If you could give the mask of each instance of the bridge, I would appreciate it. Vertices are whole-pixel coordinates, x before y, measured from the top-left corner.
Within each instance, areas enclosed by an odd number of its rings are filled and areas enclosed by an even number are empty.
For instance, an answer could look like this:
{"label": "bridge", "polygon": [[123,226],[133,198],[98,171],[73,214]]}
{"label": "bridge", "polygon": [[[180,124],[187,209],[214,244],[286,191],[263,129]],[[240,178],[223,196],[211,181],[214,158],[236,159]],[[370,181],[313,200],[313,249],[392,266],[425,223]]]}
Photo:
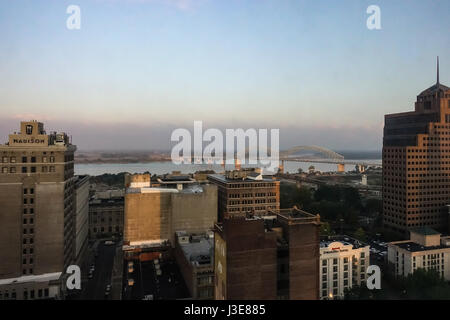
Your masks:
{"label": "bridge", "polygon": [[[286,161],[295,162],[318,163],[327,163],[336,164],[338,172],[345,172],[345,165],[355,165],[362,169],[363,167],[374,166],[380,166],[380,164],[371,162],[359,161],[349,161],[344,159],[344,156],[336,152],[326,148],[317,146],[296,146],[284,151],[280,151],[280,172],[284,172],[284,164]],[[294,155],[302,151],[311,151],[315,153],[319,153],[322,157],[318,158],[304,157],[295,157]]]}

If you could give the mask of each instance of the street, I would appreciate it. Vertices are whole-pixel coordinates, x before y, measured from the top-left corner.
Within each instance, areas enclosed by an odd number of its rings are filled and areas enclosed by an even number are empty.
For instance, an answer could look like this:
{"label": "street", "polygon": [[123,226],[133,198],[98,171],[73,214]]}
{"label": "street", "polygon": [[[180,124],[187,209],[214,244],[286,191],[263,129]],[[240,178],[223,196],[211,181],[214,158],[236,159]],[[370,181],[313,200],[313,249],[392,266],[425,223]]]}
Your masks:
{"label": "street", "polygon": [[[116,250],[116,245],[105,245],[104,241],[100,241],[97,248],[98,256],[96,257],[92,255],[90,258],[91,259],[87,269],[82,270],[82,291],[80,299],[87,300],[102,300],[109,299],[109,297],[105,297],[105,291],[106,285],[110,284],[112,272],[113,263]],[[89,267],[92,264],[96,265],[94,270],[92,279],[88,279]]]}

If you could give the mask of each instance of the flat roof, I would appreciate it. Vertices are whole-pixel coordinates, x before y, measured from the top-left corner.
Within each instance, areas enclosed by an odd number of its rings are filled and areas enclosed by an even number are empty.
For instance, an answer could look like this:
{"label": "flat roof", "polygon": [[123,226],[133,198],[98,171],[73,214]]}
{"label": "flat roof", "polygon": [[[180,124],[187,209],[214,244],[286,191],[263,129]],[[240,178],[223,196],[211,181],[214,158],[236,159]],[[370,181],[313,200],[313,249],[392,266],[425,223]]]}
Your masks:
{"label": "flat roof", "polygon": [[20,283],[35,282],[47,282],[57,280],[59,279],[62,273],[63,272],[55,272],[53,273],[47,273],[39,275],[31,275],[23,276],[15,278],[1,279],[0,281],[0,285],[4,285]]}
{"label": "flat roof", "polygon": [[[194,238],[190,242],[186,243],[179,243],[180,246],[187,260],[191,262],[198,262],[200,265],[205,264],[212,264],[213,254],[214,240],[210,238],[206,238],[205,236],[198,239]],[[206,261],[209,260],[209,263],[201,263]]]}
{"label": "flat roof", "polygon": [[222,174],[209,174],[208,177],[210,177],[216,180],[218,180],[225,183],[229,183],[248,182],[254,183],[265,182],[272,182],[279,181],[273,179],[264,177],[260,180],[257,180],[249,178],[248,177],[244,179],[240,178],[241,179],[228,179]]}
{"label": "flat roof", "polygon": [[351,237],[346,235],[339,235],[337,236],[332,236],[328,238],[330,239],[324,239],[320,241],[320,248],[324,248],[328,247],[331,243],[338,242],[342,243],[344,245],[352,245],[353,249],[357,249],[362,248],[369,246],[369,245]]}
{"label": "flat roof", "polygon": [[413,232],[424,235],[438,235],[442,234],[438,232],[437,231],[427,226],[422,226],[418,227],[414,227],[409,229],[411,233],[412,232]]}
{"label": "flat roof", "polygon": [[420,244],[410,241],[407,242],[397,243],[394,245],[410,252],[417,252],[434,250],[447,248],[450,249],[450,247],[444,246],[445,245],[433,246],[424,246]]}

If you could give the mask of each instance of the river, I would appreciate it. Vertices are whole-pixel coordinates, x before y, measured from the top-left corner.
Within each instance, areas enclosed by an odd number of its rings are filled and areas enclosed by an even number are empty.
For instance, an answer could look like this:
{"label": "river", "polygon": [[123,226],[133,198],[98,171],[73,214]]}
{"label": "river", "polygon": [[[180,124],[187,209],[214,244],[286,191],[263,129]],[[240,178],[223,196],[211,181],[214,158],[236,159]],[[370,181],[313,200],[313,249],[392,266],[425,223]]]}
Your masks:
{"label": "river", "polygon": [[[147,171],[153,174],[160,174],[169,173],[173,171],[180,171],[183,173],[193,173],[202,170],[213,170],[217,172],[222,172],[224,168],[220,165],[198,164],[186,164],[176,165],[169,161],[165,162],[134,163],[114,164],[103,163],[95,164],[75,164],[75,174],[78,175],[86,175],[85,174],[93,176],[109,173],[110,174],[116,174],[121,172],[138,173],[143,173]],[[310,166],[313,165],[315,169],[324,172],[328,172],[337,171],[337,164],[317,163],[291,162],[285,162],[285,167],[284,171],[294,173],[300,168],[304,171],[307,171]],[[345,159],[349,161],[358,161],[372,163],[379,163],[381,166],[381,159],[367,159],[363,160]],[[351,171],[355,169],[354,165],[345,164],[345,171]],[[226,165],[227,170],[233,169],[234,165]]]}

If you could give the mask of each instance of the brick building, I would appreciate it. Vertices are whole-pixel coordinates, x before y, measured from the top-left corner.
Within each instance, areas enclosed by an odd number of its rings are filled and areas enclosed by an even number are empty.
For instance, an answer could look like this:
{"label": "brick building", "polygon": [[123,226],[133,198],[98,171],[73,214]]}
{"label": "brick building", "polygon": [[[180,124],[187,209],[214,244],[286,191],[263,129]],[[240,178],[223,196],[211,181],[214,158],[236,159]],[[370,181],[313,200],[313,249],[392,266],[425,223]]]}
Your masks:
{"label": "brick building", "polygon": [[259,169],[243,169],[239,170],[228,171],[224,174],[212,174],[207,177],[210,182],[218,187],[218,220],[222,221],[224,217],[236,216],[240,216],[244,217],[250,213],[257,215],[267,215],[269,210],[278,210],[280,207],[280,181],[270,178],[266,178],[261,174]]}
{"label": "brick building", "polygon": [[315,300],[319,298],[319,235],[320,217],[312,215],[304,211],[294,208],[273,212],[264,217],[236,217],[226,218],[215,226],[215,299],[238,300],[245,300],[249,299],[262,300],[266,299]]}

